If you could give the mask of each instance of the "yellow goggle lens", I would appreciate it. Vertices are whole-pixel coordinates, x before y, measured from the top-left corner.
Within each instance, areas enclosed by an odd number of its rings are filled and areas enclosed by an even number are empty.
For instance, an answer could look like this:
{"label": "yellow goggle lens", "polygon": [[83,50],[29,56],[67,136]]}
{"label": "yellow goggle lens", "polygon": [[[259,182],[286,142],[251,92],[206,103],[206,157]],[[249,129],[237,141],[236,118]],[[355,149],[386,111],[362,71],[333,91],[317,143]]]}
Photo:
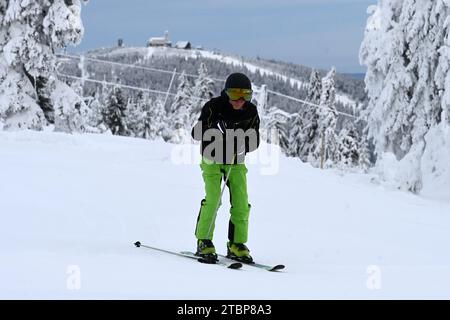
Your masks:
{"label": "yellow goggle lens", "polygon": [[242,98],[247,101],[250,101],[252,97],[252,92],[254,92],[250,89],[230,88],[226,90],[226,92],[228,96],[231,100],[238,100],[241,98]]}

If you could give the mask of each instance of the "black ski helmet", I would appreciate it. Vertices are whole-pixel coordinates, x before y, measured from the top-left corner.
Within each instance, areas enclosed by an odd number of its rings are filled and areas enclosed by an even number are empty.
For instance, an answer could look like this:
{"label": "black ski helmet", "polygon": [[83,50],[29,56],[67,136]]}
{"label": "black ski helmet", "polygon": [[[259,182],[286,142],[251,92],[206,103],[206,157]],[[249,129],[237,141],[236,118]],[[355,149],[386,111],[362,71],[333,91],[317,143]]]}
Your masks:
{"label": "black ski helmet", "polygon": [[227,78],[225,84],[225,89],[231,88],[250,89],[252,88],[250,79],[244,74],[242,73],[231,73]]}

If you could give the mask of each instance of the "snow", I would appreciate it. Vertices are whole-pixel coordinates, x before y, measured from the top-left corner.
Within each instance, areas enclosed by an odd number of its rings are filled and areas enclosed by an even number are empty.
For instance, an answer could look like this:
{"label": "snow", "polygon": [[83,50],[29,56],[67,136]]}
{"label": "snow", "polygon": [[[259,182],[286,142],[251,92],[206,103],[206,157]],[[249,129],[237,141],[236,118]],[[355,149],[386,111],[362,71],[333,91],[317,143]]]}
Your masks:
{"label": "snow", "polygon": [[8,65],[13,65],[15,61],[19,58],[20,52],[20,47],[22,47],[24,42],[24,38],[22,37],[13,37],[3,48],[3,56],[5,60]]}
{"label": "snow", "polygon": [[[202,299],[395,298],[450,298],[450,259],[448,255],[450,216],[450,201],[439,201],[410,194],[372,183],[372,175],[343,175],[336,171],[315,169],[292,158],[279,158],[277,175],[262,174],[265,164],[249,164],[249,196],[252,204],[249,247],[257,260],[263,263],[284,263],[287,267],[284,272],[272,273],[245,266],[240,272],[215,266],[198,264],[194,261],[134,247],[132,243],[138,240],[145,244],[172,250],[195,250],[194,227],[203,190],[200,170],[196,161],[181,165],[172,157],[182,150],[192,152],[192,160],[198,157],[198,146],[178,146],[156,141],[95,134],[70,135],[45,131],[0,132],[0,207],[2,218],[0,231],[0,298],[61,298],[66,299],[93,298]],[[227,232],[229,203],[226,191],[218,217],[214,241],[218,250],[224,252]]]}
{"label": "snow", "polygon": [[442,123],[441,125],[430,130],[426,136],[426,146],[422,160],[423,183],[424,187],[422,191],[422,195],[441,199],[450,199],[450,169],[448,164],[450,163],[450,128]]}

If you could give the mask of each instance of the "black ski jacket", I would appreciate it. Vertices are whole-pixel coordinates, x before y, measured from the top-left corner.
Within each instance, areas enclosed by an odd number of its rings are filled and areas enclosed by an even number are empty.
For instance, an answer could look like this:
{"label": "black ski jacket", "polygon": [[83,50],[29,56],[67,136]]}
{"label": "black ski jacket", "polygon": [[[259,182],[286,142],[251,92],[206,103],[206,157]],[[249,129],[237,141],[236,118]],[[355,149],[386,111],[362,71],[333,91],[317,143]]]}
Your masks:
{"label": "black ski jacket", "polygon": [[[194,140],[201,141],[201,152],[202,156],[220,163],[231,163],[234,157],[233,163],[243,163],[246,153],[256,150],[260,142],[260,136],[259,131],[260,121],[256,106],[250,102],[246,102],[242,109],[236,111],[230,103],[225,91],[222,91],[220,96],[211,99],[204,105],[197,123],[193,128],[191,134]],[[216,129],[218,134],[217,123],[222,120],[226,125],[227,130],[227,134],[220,134],[219,142],[223,143],[223,157],[217,156],[214,151],[210,154],[210,152],[205,152],[205,148],[212,143],[216,141],[215,137],[211,139],[207,134],[205,137],[205,132],[210,129]],[[242,135],[238,135],[232,140],[230,134],[234,133],[238,129],[242,129],[245,135],[242,140]],[[243,146],[245,143],[245,153],[239,153],[238,150],[243,150],[238,146]],[[234,149],[233,153],[227,155],[227,143],[229,146],[229,150]]]}

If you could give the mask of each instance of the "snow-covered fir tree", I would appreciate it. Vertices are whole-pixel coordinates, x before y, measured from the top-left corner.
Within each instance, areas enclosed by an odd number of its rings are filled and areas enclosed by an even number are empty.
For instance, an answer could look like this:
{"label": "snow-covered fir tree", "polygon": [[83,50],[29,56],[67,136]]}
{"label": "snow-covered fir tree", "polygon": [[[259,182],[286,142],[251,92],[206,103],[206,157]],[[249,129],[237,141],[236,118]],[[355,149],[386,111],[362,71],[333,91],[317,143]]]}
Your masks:
{"label": "snow-covered fir tree", "polygon": [[370,101],[366,111],[369,138],[373,138],[377,160],[383,160],[385,152],[393,154],[399,162],[397,179],[400,186],[413,191],[419,191],[422,186],[422,157],[426,147],[426,134],[441,122],[448,109],[448,87],[449,64],[448,37],[449,2],[445,0],[428,1],[424,0],[385,0],[371,7],[372,15],[368,20],[364,39],[360,52],[360,60],[368,68],[365,80]]}
{"label": "snow-covered fir tree", "polygon": [[210,99],[214,96],[213,88],[214,82],[213,80],[209,78],[207,68],[205,64],[201,62],[198,72],[198,77],[195,82],[193,91],[193,95],[191,105],[191,114],[190,118],[191,126],[197,121],[200,114],[201,109],[206,101]]}
{"label": "snow-covered fir tree", "polygon": [[338,138],[338,142],[337,153],[338,159],[337,167],[344,169],[351,168],[355,168],[359,167],[360,163],[360,152],[361,154],[360,145],[360,140],[359,135],[352,121],[347,121],[342,129],[339,134]]}
{"label": "snow-covered fir tree", "polygon": [[359,142],[359,152],[360,154],[358,166],[361,169],[366,173],[371,166],[373,164],[371,163],[369,145],[367,139],[367,135],[363,133]]}
{"label": "snow-covered fir tree", "polygon": [[142,132],[138,132],[138,137],[140,137],[146,139],[152,139],[152,121],[150,113],[151,108],[152,108],[154,103],[149,94],[144,92],[139,92],[138,97],[136,102],[139,106],[140,110],[142,110],[142,122],[141,126]]}
{"label": "snow-covered fir tree", "polygon": [[304,161],[307,161],[308,155],[313,149],[313,144],[318,133],[318,117],[319,119],[318,107],[322,91],[322,83],[318,72],[313,69],[311,73],[308,94],[308,102],[314,105],[305,104],[293,118],[292,127],[290,131],[289,144],[289,154],[292,156],[298,157]]}
{"label": "snow-covered fir tree", "polygon": [[278,144],[283,151],[288,155],[289,149],[289,124],[291,116],[290,114],[274,106],[275,107],[270,107],[266,114],[262,116],[264,123],[265,129],[267,132],[263,138],[269,143]]}
{"label": "snow-covered fir tree", "polygon": [[166,112],[164,108],[164,101],[160,99],[156,99],[148,111],[147,116],[148,126],[146,130],[146,135],[149,137],[147,138],[153,140],[159,137],[163,137],[166,141],[170,139],[174,133],[170,131],[167,127],[167,120],[166,122],[167,117]]}
{"label": "snow-covered fir tree", "polygon": [[292,117],[291,124],[289,132],[288,145],[288,149],[286,153],[289,156],[295,157],[299,157],[301,148],[304,143],[304,137],[302,131],[304,124],[303,119],[299,112]]}
{"label": "snow-covered fir tree", "polygon": [[148,109],[147,107],[144,112],[144,117],[143,130],[144,130],[143,135],[142,137],[145,139],[151,139],[152,137],[151,130],[152,132],[152,124],[151,119],[149,115],[150,105],[147,105]]}
{"label": "snow-covered fir tree", "polygon": [[126,108],[124,113],[127,131],[127,135],[133,137],[143,137],[144,135],[145,114],[144,112],[142,99],[144,98],[141,92],[138,95],[137,101],[133,102],[129,98],[128,100]]}
{"label": "snow-covered fir tree", "polygon": [[106,105],[109,97],[114,89],[114,87],[112,86],[108,86],[108,84],[106,82],[106,77],[104,77],[100,88],[96,88],[97,95],[99,96],[99,100],[102,104]]}
{"label": "snow-covered fir tree", "polygon": [[107,128],[105,124],[103,115],[105,111],[105,107],[100,100],[98,96],[98,93],[94,93],[94,95],[87,104],[89,111],[87,121],[86,131],[93,133],[101,133],[106,132]]}
{"label": "snow-covered fir tree", "polygon": [[[177,90],[176,96],[174,97],[173,102],[169,109],[167,117],[168,117],[169,121],[170,130],[174,131],[176,130],[183,129],[190,130],[191,122],[191,114],[192,110],[191,105],[193,101],[193,90],[192,85],[189,80],[186,76],[184,70],[179,77],[179,84]],[[171,139],[171,142],[175,142],[179,141],[179,137],[174,137],[174,139]]]}
{"label": "snow-covered fir tree", "polygon": [[[450,49],[450,34],[449,29],[450,27],[447,23],[441,26],[442,38],[442,42],[438,49],[439,57],[436,69],[436,73],[434,78],[439,95],[439,100],[442,111],[440,117],[440,121],[443,125],[444,128],[450,126]],[[450,15],[450,3],[440,0],[435,5],[433,12],[436,18],[440,18],[440,23],[442,23],[442,18],[446,17],[447,20]]]}
{"label": "snow-covered fir tree", "polygon": [[144,92],[140,92],[138,95],[137,101],[138,107],[142,112],[142,119],[141,132],[139,132],[138,136],[143,138],[146,139],[150,139],[151,124],[150,123],[151,119],[149,117],[149,112],[152,107],[153,103],[153,101],[150,97],[148,93]]}
{"label": "snow-covered fir tree", "polygon": [[336,100],[335,77],[336,71],[334,67],[322,80],[322,91],[318,111],[319,115],[318,120],[318,133],[313,141],[311,150],[308,155],[308,161],[314,165],[322,167],[331,167],[337,163],[337,141],[338,141],[336,133],[337,113],[335,106]]}
{"label": "snow-covered fir tree", "polygon": [[84,81],[76,79],[78,80],[70,81],[72,82],[68,83],[69,85],[76,94],[81,97],[84,97],[84,87],[83,82]]}
{"label": "snow-covered fir tree", "polygon": [[127,106],[127,100],[124,96],[121,89],[118,87],[112,91],[110,96],[109,96],[107,105],[104,111],[103,117],[106,125],[111,131],[112,134],[117,135],[126,135],[127,131],[125,115],[125,111]]}
{"label": "snow-covered fir tree", "polygon": [[80,16],[81,5],[79,0],[66,1],[62,0],[39,0],[35,1],[19,0],[0,1],[0,51],[3,53],[0,58],[0,94],[2,98],[0,102],[0,118],[4,119],[6,129],[28,128],[35,129],[40,129],[48,123],[54,123],[56,130],[68,131],[83,130],[87,109],[82,99],[76,95],[72,89],[58,80],[56,76],[56,58],[55,51],[70,44],[78,44],[81,40],[84,31]]}
{"label": "snow-covered fir tree", "polygon": [[268,93],[266,85],[257,86],[252,84],[253,93],[252,97],[252,101],[257,107],[258,113],[260,120],[260,139],[264,141],[271,141],[272,138],[270,137],[271,133],[267,129],[266,121],[268,118],[269,107],[268,100]]}
{"label": "snow-covered fir tree", "polygon": [[[253,92],[252,101],[257,107],[258,113],[262,121],[262,117],[267,113],[268,105],[268,98],[267,85],[264,84],[259,87],[255,85],[251,85],[253,86]],[[261,125],[264,126],[264,125],[261,121]]]}
{"label": "snow-covered fir tree", "polygon": [[322,91],[322,82],[319,74],[317,70],[313,69],[311,73],[310,78],[308,89],[308,98],[307,100],[312,103],[318,105],[320,102]]}

